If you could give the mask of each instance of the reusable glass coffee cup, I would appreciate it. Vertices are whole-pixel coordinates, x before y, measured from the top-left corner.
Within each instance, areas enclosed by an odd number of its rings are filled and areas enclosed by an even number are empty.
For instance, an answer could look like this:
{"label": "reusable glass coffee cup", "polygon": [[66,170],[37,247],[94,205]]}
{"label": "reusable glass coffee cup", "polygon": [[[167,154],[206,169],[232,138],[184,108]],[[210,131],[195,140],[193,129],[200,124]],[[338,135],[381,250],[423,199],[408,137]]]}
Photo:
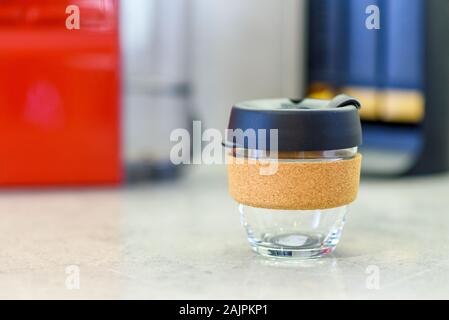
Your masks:
{"label": "reusable glass coffee cup", "polygon": [[238,202],[242,222],[253,250],[262,255],[272,257],[311,258],[323,256],[333,251],[340,240],[349,204],[355,200],[358,192],[360,176],[361,156],[357,151],[362,141],[361,123],[358,111],[360,104],[357,100],[345,95],[340,95],[331,100],[305,99],[301,100],[279,99],[250,101],[236,104],[232,109],[225,142],[230,194]]}

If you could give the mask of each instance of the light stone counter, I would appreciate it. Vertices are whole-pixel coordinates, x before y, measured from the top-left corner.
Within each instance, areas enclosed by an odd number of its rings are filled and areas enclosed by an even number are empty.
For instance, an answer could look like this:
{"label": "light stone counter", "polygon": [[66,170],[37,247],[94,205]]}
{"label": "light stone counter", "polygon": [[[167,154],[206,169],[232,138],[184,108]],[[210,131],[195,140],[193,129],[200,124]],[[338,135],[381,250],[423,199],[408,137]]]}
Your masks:
{"label": "light stone counter", "polygon": [[[18,191],[0,193],[0,298],[51,298],[74,299],[82,298],[213,299],[392,298],[449,298],[449,175],[397,180],[364,180],[358,201],[352,206],[342,241],[333,256],[319,260],[291,263],[271,261],[257,256],[249,249],[235,205],[226,192],[226,179],[222,168],[200,168],[179,182],[112,190]],[[78,270],[80,289],[76,289]]]}

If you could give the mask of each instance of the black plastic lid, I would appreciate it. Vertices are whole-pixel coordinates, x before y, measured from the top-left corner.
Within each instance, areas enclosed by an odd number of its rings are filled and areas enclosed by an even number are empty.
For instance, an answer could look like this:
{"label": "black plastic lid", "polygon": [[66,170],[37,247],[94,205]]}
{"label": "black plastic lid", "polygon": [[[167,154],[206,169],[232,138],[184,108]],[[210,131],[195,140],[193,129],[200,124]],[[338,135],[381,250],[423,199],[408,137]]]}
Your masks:
{"label": "black plastic lid", "polygon": [[[227,141],[223,144],[228,147],[270,150],[270,129],[278,129],[278,151],[316,151],[346,149],[359,146],[362,142],[362,134],[360,118],[358,112],[361,105],[356,99],[345,95],[340,95],[331,100],[307,99],[300,100],[286,99],[277,99],[249,101],[236,104],[232,109],[228,129],[233,130],[240,129],[244,131],[251,129],[255,130],[257,140],[262,139],[262,143],[248,143],[248,138],[238,142],[228,131]],[[258,129],[265,129],[267,133],[259,137]]]}

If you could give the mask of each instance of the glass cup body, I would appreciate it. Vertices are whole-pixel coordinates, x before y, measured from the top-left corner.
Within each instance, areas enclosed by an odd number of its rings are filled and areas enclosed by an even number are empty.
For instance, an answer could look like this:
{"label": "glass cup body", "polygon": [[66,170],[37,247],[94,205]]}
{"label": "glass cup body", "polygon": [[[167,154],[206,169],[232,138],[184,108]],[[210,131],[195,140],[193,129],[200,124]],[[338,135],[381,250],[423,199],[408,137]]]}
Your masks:
{"label": "glass cup body", "polygon": [[[318,210],[283,210],[251,207],[243,204],[239,204],[239,211],[241,215],[241,222],[246,232],[248,240],[254,251],[264,256],[283,258],[316,258],[331,253],[336,247],[341,237],[348,209],[348,205],[334,208]],[[231,148],[227,150],[233,157],[251,159],[260,159],[271,161],[303,163],[312,162],[329,162],[340,161],[353,158],[357,155],[357,148],[325,151],[315,151],[280,152],[273,156],[262,151],[243,149]]]}

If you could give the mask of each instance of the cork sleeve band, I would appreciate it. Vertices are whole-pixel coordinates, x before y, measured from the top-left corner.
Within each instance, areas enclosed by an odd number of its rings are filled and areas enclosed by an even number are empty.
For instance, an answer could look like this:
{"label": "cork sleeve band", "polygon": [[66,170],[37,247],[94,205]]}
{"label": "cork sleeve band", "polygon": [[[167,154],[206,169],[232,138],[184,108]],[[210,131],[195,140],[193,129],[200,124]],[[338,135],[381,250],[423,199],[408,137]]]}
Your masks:
{"label": "cork sleeve band", "polygon": [[276,173],[272,175],[261,175],[260,170],[263,165],[259,162],[246,160],[242,163],[237,163],[235,157],[228,165],[229,189],[231,196],[239,203],[253,207],[286,210],[312,210],[334,208],[352,203],[356,198],[359,186],[362,155],[358,154],[354,158],[329,162],[278,162],[278,167]]}

